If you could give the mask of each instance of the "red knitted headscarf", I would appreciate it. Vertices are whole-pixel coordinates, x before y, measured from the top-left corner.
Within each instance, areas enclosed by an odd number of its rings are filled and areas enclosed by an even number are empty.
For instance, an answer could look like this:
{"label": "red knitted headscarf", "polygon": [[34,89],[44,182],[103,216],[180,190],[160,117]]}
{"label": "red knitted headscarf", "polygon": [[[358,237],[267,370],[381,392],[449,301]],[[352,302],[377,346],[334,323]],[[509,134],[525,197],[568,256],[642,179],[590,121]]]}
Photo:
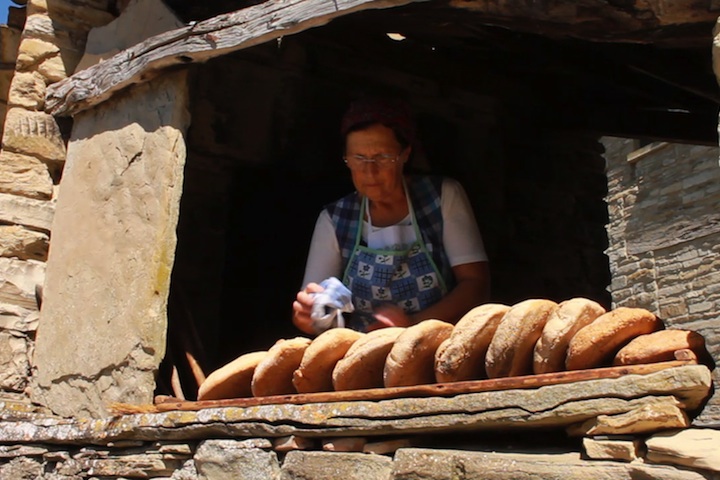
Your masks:
{"label": "red knitted headscarf", "polygon": [[409,106],[402,100],[372,97],[366,97],[353,102],[343,117],[341,124],[341,133],[344,137],[353,130],[369,126],[378,123],[392,129],[400,141],[412,146],[416,143],[416,129]]}

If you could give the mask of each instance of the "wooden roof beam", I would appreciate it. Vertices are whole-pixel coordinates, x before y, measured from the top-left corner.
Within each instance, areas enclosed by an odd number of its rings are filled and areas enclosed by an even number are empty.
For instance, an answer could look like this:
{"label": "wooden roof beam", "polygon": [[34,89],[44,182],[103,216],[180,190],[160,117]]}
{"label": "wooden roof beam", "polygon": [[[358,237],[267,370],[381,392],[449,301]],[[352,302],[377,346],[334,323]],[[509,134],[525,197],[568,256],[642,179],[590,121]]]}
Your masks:
{"label": "wooden roof beam", "polygon": [[45,110],[54,116],[70,116],[103,102],[119,91],[131,85],[148,81],[169,67],[191,63],[201,63],[213,58],[325,24],[337,17],[362,10],[388,8],[409,4],[417,0],[271,0],[231,13],[221,15],[178,29],[159,34],[120,52],[108,59],[81,71],[48,87]]}

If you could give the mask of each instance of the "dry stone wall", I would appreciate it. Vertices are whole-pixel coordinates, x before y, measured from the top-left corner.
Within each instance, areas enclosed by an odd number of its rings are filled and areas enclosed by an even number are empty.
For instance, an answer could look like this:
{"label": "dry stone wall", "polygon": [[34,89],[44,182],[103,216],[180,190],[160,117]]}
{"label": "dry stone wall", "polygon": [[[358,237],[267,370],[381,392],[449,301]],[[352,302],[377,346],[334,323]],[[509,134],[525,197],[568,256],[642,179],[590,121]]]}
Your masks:
{"label": "dry stone wall", "polygon": [[[287,452],[279,451],[270,440],[261,438],[233,439],[218,438],[194,442],[126,442],[115,445],[76,447],[41,444],[0,445],[0,478],[51,480],[86,478],[132,478],[174,480],[338,480],[445,480],[450,478],[497,480],[565,479],[588,480],[627,480],[641,478],[661,478],[667,480],[718,480],[717,457],[709,452],[703,459],[695,459],[703,468],[690,468],[681,463],[673,463],[680,457],[666,456],[660,462],[644,461],[635,456],[630,460],[603,458],[588,458],[579,452],[545,449],[540,448],[522,453],[474,447],[474,452],[456,446],[448,448],[403,448],[385,453],[341,452],[292,450]],[[616,439],[605,443],[623,443]],[[654,436],[648,443],[656,441]]]}
{"label": "dry stone wall", "polygon": [[44,278],[56,192],[66,156],[65,138],[68,127],[43,111],[46,86],[72,74],[84,51],[86,34],[93,27],[106,24],[115,17],[109,13],[113,1],[29,0],[25,8],[11,8],[8,25],[0,26],[0,115],[3,129],[0,156],[0,343],[0,395],[4,397],[22,397],[28,386]]}
{"label": "dry stone wall", "polygon": [[[610,246],[607,251],[611,263],[612,281],[610,288],[614,307],[629,306],[647,308],[664,320],[667,326],[697,331],[704,336],[710,353],[716,362],[720,357],[720,223],[720,185],[719,148],[710,146],[658,143],[639,148],[634,140],[605,137],[603,141],[606,149],[608,184],[608,204],[610,220],[607,228]],[[716,393],[696,420],[697,424],[720,424],[720,396]],[[720,375],[717,368],[714,372],[714,383],[720,381]]]}

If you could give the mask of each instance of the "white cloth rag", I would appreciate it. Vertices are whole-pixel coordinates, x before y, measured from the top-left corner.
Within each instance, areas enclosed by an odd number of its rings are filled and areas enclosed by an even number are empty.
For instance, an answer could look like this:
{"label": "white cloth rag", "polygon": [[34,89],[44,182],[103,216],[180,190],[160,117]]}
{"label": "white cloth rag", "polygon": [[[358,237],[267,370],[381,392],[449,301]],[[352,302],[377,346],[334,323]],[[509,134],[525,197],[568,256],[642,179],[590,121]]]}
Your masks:
{"label": "white cloth rag", "polygon": [[321,333],[331,328],[339,327],[343,328],[345,324],[342,313],[350,313],[354,311],[351,292],[340,280],[335,277],[331,277],[319,283],[325,290],[314,294],[313,306],[311,312],[312,324],[314,329],[317,333]]}

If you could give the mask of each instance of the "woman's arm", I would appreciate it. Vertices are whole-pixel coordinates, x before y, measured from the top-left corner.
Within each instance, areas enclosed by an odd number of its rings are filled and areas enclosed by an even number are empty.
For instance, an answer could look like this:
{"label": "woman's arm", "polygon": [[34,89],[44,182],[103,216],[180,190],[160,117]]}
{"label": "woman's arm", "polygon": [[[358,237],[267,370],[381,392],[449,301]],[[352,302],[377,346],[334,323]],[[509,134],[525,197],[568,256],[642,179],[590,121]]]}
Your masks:
{"label": "woman's arm", "polygon": [[295,326],[303,332],[309,334],[315,334],[310,316],[313,303],[313,293],[321,292],[323,288],[318,283],[332,276],[339,277],[342,273],[342,261],[339,247],[333,226],[329,215],[324,209],[317,219],[310,246],[301,290],[296,294],[296,299],[293,303],[293,312],[292,319]]}
{"label": "woman's arm", "polygon": [[323,289],[319,284],[312,282],[306,285],[302,290],[297,293],[296,299],[293,303],[293,323],[298,329],[307,334],[313,335],[317,333],[313,327],[313,322],[311,317],[311,313],[313,304],[313,293],[321,292]]}

